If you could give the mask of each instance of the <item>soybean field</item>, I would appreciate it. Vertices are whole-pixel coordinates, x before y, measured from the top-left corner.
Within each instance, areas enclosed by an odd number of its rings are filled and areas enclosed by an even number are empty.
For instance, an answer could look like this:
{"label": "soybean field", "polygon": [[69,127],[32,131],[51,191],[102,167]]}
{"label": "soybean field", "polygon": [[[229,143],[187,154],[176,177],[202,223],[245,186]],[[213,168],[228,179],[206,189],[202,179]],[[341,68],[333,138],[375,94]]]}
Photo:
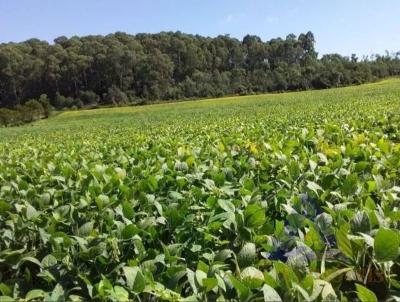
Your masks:
{"label": "soybean field", "polygon": [[400,79],[389,79],[371,84],[324,90],[234,97],[132,107],[107,108],[63,112],[51,118],[19,127],[0,128],[0,301],[341,301],[400,301]]}

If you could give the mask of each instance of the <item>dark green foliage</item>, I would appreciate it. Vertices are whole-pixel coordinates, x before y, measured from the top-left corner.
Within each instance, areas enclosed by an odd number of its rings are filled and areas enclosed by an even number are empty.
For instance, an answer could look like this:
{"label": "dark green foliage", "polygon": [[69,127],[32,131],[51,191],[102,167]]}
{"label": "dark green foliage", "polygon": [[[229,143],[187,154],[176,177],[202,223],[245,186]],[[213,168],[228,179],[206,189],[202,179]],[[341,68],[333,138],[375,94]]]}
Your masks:
{"label": "dark green foliage", "polygon": [[79,94],[79,98],[83,103],[85,105],[89,105],[98,104],[100,99],[98,95],[92,91],[81,91]]}
{"label": "dark green foliage", "polygon": [[0,127],[2,126],[6,127],[9,126],[13,126],[31,122],[42,118],[46,118],[50,116],[52,109],[51,105],[50,105],[46,95],[41,95],[39,101],[32,99],[22,105],[18,105],[12,109],[4,108],[0,108]]}
{"label": "dark green foliage", "polygon": [[126,94],[117,87],[114,85],[110,87],[104,97],[104,103],[107,104],[111,104],[115,105],[120,104],[124,104],[128,103],[129,100]]}
{"label": "dark green foliage", "polygon": [[319,59],[314,47],[315,41],[312,33],[301,34],[297,37],[291,33],[284,39],[279,38],[264,42],[259,37],[248,35],[241,41],[226,35],[213,38],[168,32],[132,35],[118,32],[107,36],[65,37],[56,38],[53,44],[33,39],[20,43],[0,44],[0,107],[14,108],[30,99],[39,99],[42,94],[47,95],[52,106],[58,109],[67,108],[93,107],[99,104],[114,104],[143,102],[162,100],[207,97],[217,97],[225,95],[259,93],[273,91],[298,90],[335,87],[362,83],[400,74],[400,53],[359,59],[354,54],[349,58],[337,54],[325,55]]}
{"label": "dark green foliage", "polygon": [[8,109],[6,108],[0,108],[0,126],[7,126],[12,125],[14,124],[16,119],[20,120],[17,117],[18,114],[17,111]]}
{"label": "dark green foliage", "polygon": [[52,102],[52,104],[55,108],[60,109],[66,107],[67,107],[67,101],[65,97],[61,95],[57,92]]}
{"label": "dark green foliage", "polygon": [[38,119],[44,115],[44,110],[42,105],[36,100],[31,99],[27,102],[21,107],[22,109],[21,111],[23,115],[23,120],[26,122],[31,122],[37,119]]}
{"label": "dark green foliage", "polygon": [[50,104],[50,100],[48,98],[46,94],[42,94],[39,98],[38,102],[42,105],[44,117],[48,118],[50,116],[52,109],[52,108]]}

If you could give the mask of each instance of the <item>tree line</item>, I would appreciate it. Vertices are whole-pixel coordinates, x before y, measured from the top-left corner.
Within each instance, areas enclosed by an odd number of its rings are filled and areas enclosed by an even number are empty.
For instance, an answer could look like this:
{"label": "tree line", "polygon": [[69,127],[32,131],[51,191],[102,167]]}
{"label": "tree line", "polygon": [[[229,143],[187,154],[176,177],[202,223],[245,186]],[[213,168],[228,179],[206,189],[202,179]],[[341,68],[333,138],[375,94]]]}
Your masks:
{"label": "tree line", "polygon": [[400,74],[400,52],[394,54],[376,55],[360,59],[355,55],[347,57],[336,54],[330,54],[319,57],[315,49],[314,35],[310,32],[298,36],[291,34],[284,39],[279,38],[264,42],[258,36],[247,35],[241,41],[226,35],[213,38],[186,34],[179,32],[164,32],[157,34],[140,34],[134,35],[118,32],[107,36],[63,37],[55,38],[54,43],[33,39],[20,43],[0,43],[0,108],[7,108],[0,111],[0,122],[7,116],[15,116],[6,123],[11,124],[18,120],[23,122],[48,115],[48,110],[53,107],[57,109],[91,107],[102,105],[139,104],[155,101],[219,96],[293,90],[317,89],[364,83],[386,77]]}

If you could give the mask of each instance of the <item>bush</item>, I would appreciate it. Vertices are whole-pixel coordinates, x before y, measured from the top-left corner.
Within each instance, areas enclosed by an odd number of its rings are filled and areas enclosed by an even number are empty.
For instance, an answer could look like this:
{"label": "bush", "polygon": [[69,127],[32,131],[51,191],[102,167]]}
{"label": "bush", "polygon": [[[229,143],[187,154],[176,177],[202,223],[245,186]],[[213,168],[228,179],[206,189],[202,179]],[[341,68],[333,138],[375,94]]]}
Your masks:
{"label": "bush", "polygon": [[50,101],[47,95],[46,94],[42,94],[39,98],[39,102],[42,106],[43,107],[43,111],[44,117],[48,118],[50,115],[53,108],[52,107],[50,104]]}
{"label": "bush", "polygon": [[8,109],[4,108],[0,108],[0,126],[4,126],[6,127],[13,124],[13,118],[15,114],[13,110]]}
{"label": "bush", "polygon": [[46,95],[41,95],[39,101],[34,99],[30,100],[22,105],[17,105],[14,109],[0,108],[0,128],[1,126],[5,127],[19,125],[24,123],[31,122],[44,117],[48,117],[52,109]]}
{"label": "bush", "polygon": [[75,99],[72,97],[67,97],[65,100],[65,107],[70,108],[75,105]]}
{"label": "bush", "polygon": [[44,116],[44,111],[43,107],[39,101],[32,99],[27,102],[21,107],[21,111],[20,111],[22,114],[23,120],[27,122],[31,122],[40,118]]}
{"label": "bush", "polygon": [[79,99],[75,99],[74,104],[73,108],[74,107],[75,107],[79,109],[83,108],[84,106],[84,104],[82,100],[78,98]]}
{"label": "bush", "polygon": [[104,103],[107,104],[115,104],[113,105],[120,104],[125,104],[129,103],[129,100],[127,95],[117,87],[114,85],[109,88],[107,93],[104,96]]}
{"label": "bush", "polygon": [[80,91],[79,95],[79,99],[82,101],[84,105],[89,105],[98,104],[100,99],[98,95],[95,92],[91,91]]}
{"label": "bush", "polygon": [[246,86],[243,85],[239,85],[235,90],[235,94],[242,95],[240,96],[245,95],[248,93]]}
{"label": "bush", "polygon": [[67,100],[66,102],[66,97],[65,97],[57,92],[55,97],[53,101],[52,100],[52,104],[55,108],[60,109],[61,109],[66,106]]}

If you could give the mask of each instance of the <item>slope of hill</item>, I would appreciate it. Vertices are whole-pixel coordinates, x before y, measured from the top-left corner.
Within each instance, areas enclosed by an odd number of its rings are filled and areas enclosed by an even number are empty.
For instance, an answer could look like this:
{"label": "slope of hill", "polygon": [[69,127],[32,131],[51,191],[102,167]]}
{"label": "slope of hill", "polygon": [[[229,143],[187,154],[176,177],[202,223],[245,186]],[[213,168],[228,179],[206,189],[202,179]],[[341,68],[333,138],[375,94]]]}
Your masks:
{"label": "slope of hill", "polygon": [[399,263],[400,141],[400,79],[391,79],[377,83],[338,89],[240,97],[155,105],[65,112],[52,118],[21,127],[0,129],[0,293],[4,296],[28,299],[42,298],[46,301],[124,300],[207,301],[272,301],[319,300],[344,296],[353,301],[356,294],[366,302],[387,298],[398,284]]}

